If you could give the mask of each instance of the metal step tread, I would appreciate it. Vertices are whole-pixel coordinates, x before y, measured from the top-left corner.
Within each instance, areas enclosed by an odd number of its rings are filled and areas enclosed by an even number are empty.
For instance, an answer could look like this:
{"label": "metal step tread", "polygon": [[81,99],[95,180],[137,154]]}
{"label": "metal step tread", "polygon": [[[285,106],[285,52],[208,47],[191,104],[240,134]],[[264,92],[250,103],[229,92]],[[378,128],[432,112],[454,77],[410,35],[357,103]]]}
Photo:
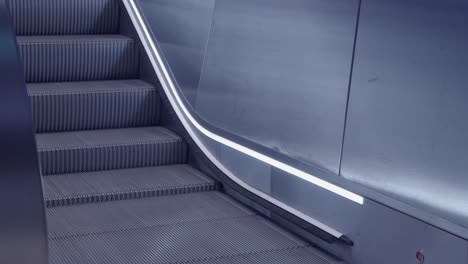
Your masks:
{"label": "metal step tread", "polygon": [[156,126],[158,127],[145,127],[129,128],[111,129],[95,130],[77,131],[36,134],[37,145],[39,152],[43,151],[57,149],[92,148],[103,146],[123,145],[143,144],[176,141],[182,141],[182,138],[165,128]]}
{"label": "metal step tread", "polygon": [[68,174],[63,175],[43,176],[44,188],[44,193],[48,207],[62,206],[115,200],[134,199],[147,197],[162,196],[187,193],[212,191],[216,189],[216,182],[205,176],[200,172],[187,165],[181,164],[179,165],[150,167],[127,169]]}
{"label": "metal step tread", "polygon": [[[147,227],[135,229],[128,229],[55,238],[50,239],[49,243],[50,249],[50,259],[51,263],[136,263],[174,263],[225,257],[230,256],[283,249],[291,249],[308,246],[305,242],[289,234],[277,226],[270,223],[258,216],[243,216],[203,221],[189,222]],[[182,206],[177,210],[183,210]]]}
{"label": "metal step tread", "polygon": [[75,173],[108,170],[182,164],[187,162],[187,144],[183,139],[166,128],[160,127],[135,127],[128,128],[93,130],[36,134],[36,140],[38,148],[42,174],[47,175]]}
{"label": "metal step tread", "polygon": [[119,29],[120,10],[119,5],[119,1],[113,0],[12,0],[8,0],[8,4],[17,35],[49,35],[72,34],[94,34],[117,33]]}
{"label": "metal step tread", "polygon": [[217,257],[187,262],[193,264],[294,264],[346,264],[345,262],[327,254],[312,246],[305,246],[303,247],[291,248],[257,252],[252,253],[221,257]]}
{"label": "metal step tread", "polygon": [[140,80],[113,80],[107,81],[66,82],[50,83],[33,83],[27,84],[28,92],[30,97],[35,133],[84,130],[152,126],[158,125],[160,112],[160,97],[155,86]]}
{"label": "metal step tread", "polygon": [[119,93],[124,92],[156,90],[155,86],[142,80],[134,79],[129,80],[111,80],[95,81],[73,82],[39,83],[29,83],[27,86],[29,96],[54,95],[69,94],[73,95],[74,94],[103,93]]}
{"label": "metal step tread", "polygon": [[105,80],[114,80],[133,79],[138,78],[139,73],[139,51],[137,43],[132,38],[121,35],[40,35],[38,36],[17,36],[19,54],[24,67],[26,82],[31,83],[54,82],[90,81]]}
{"label": "metal step tread", "polygon": [[134,40],[127,36],[116,34],[94,34],[92,35],[45,35],[23,36],[17,36],[18,45],[39,44],[51,45],[56,44],[63,44],[86,43],[113,43],[115,44],[125,42],[134,42]]}
{"label": "metal step tread", "polygon": [[81,236],[96,233],[111,232],[120,230],[135,229],[154,226],[160,226],[227,218],[248,216],[256,214],[242,206],[230,198],[216,191],[210,192],[201,192],[171,196],[166,196],[140,199],[136,200],[124,200],[112,201],[104,203],[95,203],[72,206],[48,208],[47,211],[49,238],[53,239],[64,237]]}

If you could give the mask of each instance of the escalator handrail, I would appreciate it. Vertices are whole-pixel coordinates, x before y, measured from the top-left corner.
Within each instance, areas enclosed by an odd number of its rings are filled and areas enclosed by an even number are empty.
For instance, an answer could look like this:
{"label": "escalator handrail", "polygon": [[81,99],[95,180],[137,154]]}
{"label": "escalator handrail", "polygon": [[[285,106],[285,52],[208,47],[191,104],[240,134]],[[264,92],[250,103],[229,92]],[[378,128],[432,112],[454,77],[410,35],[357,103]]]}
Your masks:
{"label": "escalator handrail", "polygon": [[[148,28],[137,3],[133,0],[123,0],[124,5],[142,43],[166,95],[179,118],[187,131],[198,146],[204,153],[220,170],[237,183],[249,191],[274,204],[337,238],[343,237],[342,233],[274,198],[252,187],[234,175],[222,165],[204,145],[195,132],[194,128],[208,138],[245,154],[297,177],[298,177],[360,205],[364,204],[364,197],[343,188],[335,184],[320,178],[272,157],[248,147],[244,144],[240,144],[239,139],[234,141],[213,131],[217,129],[210,125],[205,121],[191,108],[190,104],[184,103],[185,97],[181,93],[177,83],[157,43],[156,37],[152,34]],[[225,131],[221,131],[223,135],[230,134]]]}

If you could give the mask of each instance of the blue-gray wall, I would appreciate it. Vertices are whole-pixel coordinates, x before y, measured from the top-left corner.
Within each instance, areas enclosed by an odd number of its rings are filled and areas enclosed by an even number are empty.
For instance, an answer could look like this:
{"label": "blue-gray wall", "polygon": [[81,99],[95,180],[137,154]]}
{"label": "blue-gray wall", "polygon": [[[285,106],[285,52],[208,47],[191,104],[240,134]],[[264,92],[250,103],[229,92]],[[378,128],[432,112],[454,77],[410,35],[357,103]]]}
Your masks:
{"label": "blue-gray wall", "polygon": [[468,227],[468,82],[468,0],[365,0],[362,5],[350,99],[348,120],[345,137],[342,176],[375,189],[398,199],[464,226]]}
{"label": "blue-gray wall", "polygon": [[[183,92],[201,116],[215,126],[311,165],[344,177],[441,216],[464,226],[468,226],[467,192],[462,189],[468,182],[465,171],[468,141],[463,138],[468,130],[466,114],[468,91],[465,87],[468,80],[468,30],[468,2],[463,0],[394,0],[362,1],[349,103],[346,109],[359,1],[295,0],[286,2],[279,0],[139,0],[147,17]],[[344,146],[342,140],[347,109],[348,115]],[[342,146],[343,150],[343,164],[340,168]]]}
{"label": "blue-gray wall", "polygon": [[213,125],[279,152],[308,163],[322,167],[337,174],[339,169],[341,145],[358,4],[357,0],[344,1],[332,0],[276,0],[217,0],[211,33],[200,83],[198,88],[195,109]]}

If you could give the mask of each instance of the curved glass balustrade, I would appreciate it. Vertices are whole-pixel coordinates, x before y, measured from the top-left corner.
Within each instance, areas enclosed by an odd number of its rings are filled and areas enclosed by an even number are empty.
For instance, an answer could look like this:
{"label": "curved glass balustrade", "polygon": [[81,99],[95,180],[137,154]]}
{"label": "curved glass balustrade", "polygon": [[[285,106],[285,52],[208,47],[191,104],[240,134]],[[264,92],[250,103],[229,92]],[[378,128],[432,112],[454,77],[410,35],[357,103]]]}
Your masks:
{"label": "curved glass balustrade", "polygon": [[[185,126],[193,129],[192,135],[225,173],[237,179],[242,186],[337,236],[356,230],[362,219],[360,214],[371,209],[362,201],[379,202],[455,233],[465,236],[466,230],[445,220],[453,218],[448,213],[440,213],[441,218],[434,217],[432,202],[422,205],[400,193],[386,190],[385,184],[393,182],[391,174],[382,175],[364,160],[356,160],[356,150],[362,145],[361,153],[373,148],[365,142],[356,147],[356,136],[360,134],[359,120],[365,120],[360,107],[367,103],[356,104],[360,98],[366,98],[366,94],[352,94],[350,103],[353,107],[347,121],[347,112],[349,87],[358,91],[379,81],[379,77],[365,76],[366,52],[376,48],[368,32],[376,31],[367,13],[360,23],[364,31],[357,38],[356,57],[353,57],[360,1],[334,1],[316,0],[312,1],[230,0],[128,0],[139,8],[149,34],[156,37],[154,41],[172,79],[166,81],[177,90],[168,91],[180,109],[180,114],[186,118]],[[350,85],[353,60],[357,66],[354,76],[356,85]],[[364,1],[361,8],[366,12],[375,7]],[[418,162],[414,169],[427,170],[427,164]],[[362,175],[353,168],[368,166]],[[344,136],[346,121],[350,122],[346,128],[346,133],[355,139]],[[379,175],[380,184],[375,184],[374,175]],[[403,40],[394,33],[395,43]],[[370,107],[368,111],[377,113],[379,109]],[[433,176],[428,182],[434,182],[438,176]],[[394,4],[404,9],[406,4]],[[390,146],[381,146],[383,151]],[[415,182],[406,182],[414,187]],[[367,132],[373,131],[367,126]]]}
{"label": "curved glass balustrade", "polygon": [[[306,12],[302,12],[302,17],[293,17],[294,13],[304,8],[312,10],[314,6],[301,1],[287,5],[279,3],[266,13],[268,31],[260,38],[268,38],[274,32],[280,18],[272,19],[276,15],[284,13],[291,23],[301,23],[301,27],[291,34],[290,43],[275,43],[275,38],[263,40],[271,46],[262,53],[257,44],[257,33],[262,30],[254,27],[249,36],[238,38],[248,41],[244,44],[232,42],[232,52],[223,52],[227,40],[222,35],[239,20],[245,20],[244,27],[254,24],[255,16],[247,14],[246,18],[231,17],[230,22],[217,29],[215,25],[222,25],[226,11],[240,8],[238,14],[255,7],[249,2],[218,2],[170,1],[137,1],[151,31],[157,38],[157,49],[161,50],[161,56],[168,64],[167,71],[173,74],[175,82],[167,85],[177,87],[171,92],[187,120],[186,126],[193,127],[192,136],[196,135],[201,147],[214,163],[244,188],[289,211],[337,237],[342,236],[341,232],[306,213],[302,209],[309,206],[299,204],[308,201],[301,196],[313,197],[317,193],[337,199],[342,199],[358,206],[364,202],[364,198],[335,183],[337,172],[322,166],[316,166],[314,161],[306,158],[318,144],[330,145],[331,139],[327,133],[338,128],[342,132],[334,133],[334,146],[318,147],[334,153],[335,167],[338,167],[344,119],[344,109],[350,63],[340,69],[342,94],[336,91],[336,82],[330,74],[318,81],[339,96],[330,100],[341,100],[341,110],[331,110],[319,118],[313,110],[320,106],[311,106],[313,111],[303,111],[305,103],[310,100],[302,97],[305,89],[297,88],[310,86],[306,68],[311,66],[320,54],[305,58],[299,64],[295,63],[310,44],[324,46],[339,33],[325,34],[322,43],[318,43],[312,37],[318,30],[302,37],[302,43],[297,43],[297,38],[304,34],[311,23]],[[323,73],[332,68],[335,63],[345,64],[351,58],[355,27],[346,25],[355,23],[357,5],[335,6],[324,3],[324,7],[331,15],[320,18],[321,23],[329,23],[331,27],[336,27],[332,18],[338,12],[351,12],[338,31],[347,32],[348,42],[339,44],[330,50],[330,65],[321,66]],[[219,72],[226,64],[235,63],[234,59],[242,54],[249,56],[255,53],[261,58],[272,58],[256,66],[257,59],[246,60],[246,64],[233,65],[229,74]],[[308,119],[323,120],[329,115],[342,115],[332,124],[301,127]],[[305,183],[308,191],[294,198],[296,188],[283,188],[285,183],[292,184],[291,177],[299,183]],[[229,83],[238,74],[241,82],[252,83],[245,88],[251,89],[255,96],[236,91],[235,87],[242,84],[236,81]],[[281,78],[280,74],[290,71],[292,65],[300,70],[293,76]],[[309,94],[318,105],[318,95],[324,89],[313,89]],[[322,138],[310,137],[306,135],[311,127],[315,128]],[[276,82],[262,76],[270,71],[277,75]],[[349,51],[340,59],[334,52],[345,48]],[[279,148],[269,142],[284,142],[285,148]],[[248,108],[238,112],[232,103]],[[254,140],[255,135],[271,135],[264,139]],[[284,52],[291,53],[289,61],[283,61]],[[252,68],[264,67],[275,64],[277,66],[256,71]],[[287,95],[300,102],[286,102]],[[276,49],[278,54],[274,59],[269,54]],[[289,88],[280,93],[274,93],[283,86]],[[298,138],[291,137],[293,130],[297,130]],[[280,11],[288,6],[292,9],[285,13]],[[237,34],[228,30],[229,39]],[[217,91],[215,87],[225,87],[226,91]],[[243,47],[248,49],[235,51],[234,47]],[[232,58],[223,57],[219,55],[231,54]],[[246,28],[238,28],[238,33],[244,32]],[[250,71],[237,70],[250,67]],[[292,119],[284,119],[285,115],[290,115]],[[217,38],[223,40],[217,46]],[[277,109],[270,107],[273,101]],[[298,110],[304,113],[296,117]],[[214,80],[218,77],[225,77],[221,80]],[[261,111],[255,107],[266,108]],[[225,113],[222,109],[231,109]],[[244,61],[239,58],[236,63]],[[296,43],[295,47],[287,47]]]}

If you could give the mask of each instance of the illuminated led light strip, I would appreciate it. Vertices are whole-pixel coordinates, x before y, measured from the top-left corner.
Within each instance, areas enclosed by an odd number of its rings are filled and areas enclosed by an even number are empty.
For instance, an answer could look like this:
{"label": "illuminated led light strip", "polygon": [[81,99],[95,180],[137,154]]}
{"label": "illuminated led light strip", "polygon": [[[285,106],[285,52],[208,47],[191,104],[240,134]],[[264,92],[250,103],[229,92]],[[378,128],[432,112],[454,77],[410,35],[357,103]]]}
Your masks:
{"label": "illuminated led light strip", "polygon": [[[343,197],[361,205],[365,202],[363,197],[317,177],[260,153],[230,140],[222,137],[208,130],[196,121],[185,106],[176,89],[164,64],[160,54],[153,41],[144,21],[139,12],[134,0],[123,0],[125,6],[149,57],[153,67],[161,82],[163,88],[169,100],[181,121],[191,136],[200,148],[209,159],[228,176],[245,189],[276,205],[338,238],[342,236],[343,234],[326,225],[266,194],[252,187],[244,182],[234,175],[219,162],[203,144],[191,127],[192,125],[205,136],[213,140],[245,154],[279,169],[313,184]],[[188,118],[189,122],[185,119]]]}

